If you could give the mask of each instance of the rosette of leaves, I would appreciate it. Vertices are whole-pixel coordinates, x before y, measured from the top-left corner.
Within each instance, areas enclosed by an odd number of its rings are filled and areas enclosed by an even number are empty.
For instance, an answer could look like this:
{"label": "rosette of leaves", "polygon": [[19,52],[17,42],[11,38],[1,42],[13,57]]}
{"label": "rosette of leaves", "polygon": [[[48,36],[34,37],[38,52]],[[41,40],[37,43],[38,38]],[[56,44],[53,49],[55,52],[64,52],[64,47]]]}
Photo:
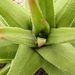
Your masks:
{"label": "rosette of leaves", "polygon": [[[25,6],[23,7],[19,5],[11,0],[0,0],[0,39],[0,63],[2,64],[6,64],[0,71],[0,75],[35,75],[37,71],[41,68],[42,69],[46,72],[47,75],[75,75],[75,43],[74,45],[75,37],[75,27],[74,29],[75,23],[75,0],[36,0],[25,0]],[[39,74],[39,73],[36,75],[46,75],[44,74]]]}

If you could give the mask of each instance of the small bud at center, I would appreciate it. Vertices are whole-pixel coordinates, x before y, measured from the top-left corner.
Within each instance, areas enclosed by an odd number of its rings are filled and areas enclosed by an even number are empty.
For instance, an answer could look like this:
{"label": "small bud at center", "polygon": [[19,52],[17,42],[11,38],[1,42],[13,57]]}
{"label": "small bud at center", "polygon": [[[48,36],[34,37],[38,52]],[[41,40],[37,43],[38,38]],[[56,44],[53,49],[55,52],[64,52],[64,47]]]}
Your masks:
{"label": "small bud at center", "polygon": [[46,42],[46,39],[44,38],[37,37],[37,41],[38,47],[39,47],[43,46]]}

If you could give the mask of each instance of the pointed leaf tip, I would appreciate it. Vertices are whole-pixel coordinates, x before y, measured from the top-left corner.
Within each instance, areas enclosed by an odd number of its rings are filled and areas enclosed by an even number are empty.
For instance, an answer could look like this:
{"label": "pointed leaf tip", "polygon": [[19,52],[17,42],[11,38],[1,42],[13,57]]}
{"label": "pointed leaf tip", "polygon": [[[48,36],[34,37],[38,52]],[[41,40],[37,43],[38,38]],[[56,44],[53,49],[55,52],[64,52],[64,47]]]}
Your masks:
{"label": "pointed leaf tip", "polygon": [[46,35],[47,37],[50,31],[50,26],[46,20],[44,19],[41,20],[45,27],[43,31]]}
{"label": "pointed leaf tip", "polygon": [[32,16],[33,30],[33,32],[36,36],[42,31],[46,34],[48,35],[50,29],[49,25],[46,20],[45,20],[41,10],[40,9],[40,8],[36,0],[29,0],[29,3]]}
{"label": "pointed leaf tip", "polygon": [[37,0],[37,1],[39,5],[43,15],[44,15],[44,17],[49,24],[51,28],[57,27],[55,25],[55,20],[54,11],[53,0]]}

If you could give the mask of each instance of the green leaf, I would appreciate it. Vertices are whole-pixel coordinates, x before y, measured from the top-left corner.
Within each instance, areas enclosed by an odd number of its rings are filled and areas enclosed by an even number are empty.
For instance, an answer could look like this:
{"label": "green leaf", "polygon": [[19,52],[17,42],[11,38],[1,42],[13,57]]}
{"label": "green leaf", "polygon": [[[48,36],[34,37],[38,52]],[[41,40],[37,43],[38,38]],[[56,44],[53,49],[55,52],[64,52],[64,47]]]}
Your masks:
{"label": "green leaf", "polygon": [[32,32],[29,30],[25,30],[20,28],[14,27],[2,27],[4,28],[0,28],[0,39],[2,39],[10,41],[14,43],[21,44],[19,43],[23,44],[27,45],[25,46],[35,47],[35,39],[34,41],[35,37],[33,37]]}
{"label": "green leaf", "polygon": [[[33,52],[33,50],[29,48],[24,45],[20,45],[17,53],[11,67],[9,73],[6,75],[14,75],[12,74],[17,75],[33,75],[36,71],[39,67],[40,69],[40,67],[43,63],[44,62],[41,56],[40,58],[37,53],[36,54],[34,50]],[[35,66],[32,65],[37,65]]]}
{"label": "green leaf", "polygon": [[51,29],[51,32],[50,33],[46,44],[49,44],[60,43],[74,41],[75,39],[75,28],[60,28],[54,29],[55,28]]}
{"label": "green leaf", "polygon": [[16,44],[11,44],[7,46],[0,47],[0,63],[4,63],[3,62],[5,63],[5,60],[7,62],[12,60],[14,57],[17,51],[18,47],[18,45]]}
{"label": "green leaf", "polygon": [[57,0],[53,0],[54,4]]}
{"label": "green leaf", "polygon": [[74,42],[70,42],[70,45],[71,43],[74,48],[75,46],[75,40]]}
{"label": "green leaf", "polygon": [[64,71],[63,71],[58,68],[52,64],[46,61],[42,66],[42,67],[48,74],[49,75],[73,75],[68,72]]}
{"label": "green leaf", "polygon": [[[67,3],[66,0],[65,1],[66,4],[63,4],[63,6],[61,4],[61,0],[60,2],[60,6],[59,7],[61,7],[61,6],[64,7],[60,10],[56,16],[56,21],[57,27],[66,27],[71,26],[71,24],[75,16],[75,0],[67,0]],[[59,2],[57,0],[58,4],[59,4]],[[63,0],[63,2],[64,2],[64,1]]]}
{"label": "green leaf", "polygon": [[10,63],[8,63],[4,68],[0,70],[0,75],[6,75],[10,67]]}
{"label": "green leaf", "polygon": [[0,14],[0,27],[4,27],[9,25],[7,23],[2,16]]}
{"label": "green leaf", "polygon": [[[67,5],[69,0],[56,0],[56,1],[54,4],[54,8],[55,16]],[[55,1],[55,0],[54,0],[54,1]]]}
{"label": "green leaf", "polygon": [[49,46],[48,46],[38,49],[35,50],[45,59],[49,62],[51,63],[60,69],[64,71],[66,71],[72,74],[73,75],[75,75],[75,48],[69,43],[65,43],[63,44],[59,44],[55,45],[57,44]]}
{"label": "green leaf", "polygon": [[0,59],[0,64],[5,63],[9,63],[13,60],[12,59],[6,58],[4,59]]}
{"label": "green leaf", "polygon": [[3,27],[4,26],[1,20],[0,22],[0,27]]}
{"label": "green leaf", "polygon": [[17,4],[11,0],[0,0],[0,15],[2,15],[2,16],[10,26],[21,27],[26,29],[30,27],[29,26],[30,15],[26,9],[25,9],[21,6]]}
{"label": "green leaf", "polygon": [[47,34],[48,36],[50,28],[50,27],[46,20],[45,20],[39,7],[36,0],[29,0],[29,4],[32,16],[33,29],[32,27],[33,33],[37,36],[40,32],[44,31],[46,35]]}
{"label": "green leaf", "polygon": [[29,4],[28,0],[24,0],[25,4],[25,8],[30,12]]}
{"label": "green leaf", "polygon": [[1,40],[0,38],[0,47],[7,46],[13,44],[15,44],[11,42],[6,40]]}
{"label": "green leaf", "polygon": [[71,27],[75,27],[75,18],[74,18],[71,24]]}
{"label": "green leaf", "polygon": [[38,0],[39,5],[41,9],[45,19],[46,19],[50,26],[50,27],[54,28],[52,27],[55,27],[54,17],[54,13],[53,0],[45,0],[41,1],[43,0]]}
{"label": "green leaf", "polygon": [[0,47],[0,63],[7,63],[11,62],[12,59],[14,59],[14,57],[17,51],[18,47],[18,45],[16,44],[10,44],[8,45],[7,45]]}
{"label": "green leaf", "polygon": [[2,16],[0,14],[0,27],[2,27],[9,26]]}
{"label": "green leaf", "polygon": [[36,71],[40,68],[42,68],[48,72],[48,75],[52,74],[50,75],[57,75],[55,74],[60,75],[61,74],[62,75],[66,75],[66,74],[51,64],[42,58],[40,55],[30,48],[27,47],[23,45],[20,45],[14,60],[9,71],[7,75],[14,75],[12,74],[17,75],[34,75]]}
{"label": "green leaf", "polygon": [[[8,27],[8,24],[7,23],[1,15],[0,17],[0,27]],[[0,40],[0,47],[5,46],[12,44],[12,42],[5,40]]]}

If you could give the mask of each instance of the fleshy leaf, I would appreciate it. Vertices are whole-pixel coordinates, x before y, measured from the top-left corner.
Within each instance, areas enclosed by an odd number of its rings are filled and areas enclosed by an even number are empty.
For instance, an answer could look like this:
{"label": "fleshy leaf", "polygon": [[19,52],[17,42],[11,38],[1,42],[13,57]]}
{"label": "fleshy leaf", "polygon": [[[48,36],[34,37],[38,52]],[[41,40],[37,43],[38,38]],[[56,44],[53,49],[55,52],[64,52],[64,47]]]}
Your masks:
{"label": "fleshy leaf", "polygon": [[54,13],[53,0],[42,0],[44,1],[40,0],[37,0],[41,9],[44,16],[44,17],[49,24],[51,28],[52,26],[52,28],[55,27],[54,17]]}
{"label": "fleshy leaf", "polygon": [[10,63],[8,63],[4,68],[0,70],[0,75],[6,75],[10,67]]}
{"label": "fleshy leaf", "polygon": [[[2,16],[0,16],[0,27],[9,27],[9,26]],[[0,40],[0,47],[5,46],[7,46],[14,43],[11,42],[6,40]]]}
{"label": "fleshy leaf", "polygon": [[60,28],[54,29],[55,28],[51,29],[51,32],[50,33],[46,44],[61,43],[66,42],[70,42],[75,40],[75,28]]}
{"label": "fleshy leaf", "polygon": [[20,28],[14,27],[2,27],[4,28],[0,28],[0,39],[2,39],[10,41],[14,43],[21,44],[19,43],[24,44],[31,47],[35,47],[35,41],[31,31],[29,30],[25,30]]}
{"label": "fleshy leaf", "polygon": [[75,27],[75,18],[74,18],[71,24],[71,27]]}
{"label": "fleshy leaf", "polygon": [[70,45],[71,43],[74,48],[75,46],[75,40],[74,42],[70,42]]}
{"label": "fleshy leaf", "polygon": [[0,27],[2,27],[9,26],[2,16],[0,16]]}
{"label": "fleshy leaf", "polygon": [[44,61],[44,65],[43,63],[42,67],[48,74],[49,75],[73,75],[69,73],[70,72],[64,71],[63,71],[58,68],[52,64],[46,61],[45,63]]}
{"label": "fleshy leaf", "polygon": [[[14,60],[13,61],[12,65],[10,69],[10,70],[7,75],[14,75],[12,74],[17,75],[34,75],[34,74],[39,67],[40,69],[40,67],[43,63],[44,62],[41,56],[40,58],[37,53],[36,54],[34,50],[33,52],[33,50],[29,48],[24,45],[20,45],[17,53]],[[32,66],[35,65],[37,66]]]}
{"label": "fleshy leaf", "polygon": [[[73,20],[75,18],[75,0],[64,0],[63,2],[65,1],[66,4],[63,5],[63,6],[61,5],[62,3],[61,3],[62,1],[60,0],[59,2],[57,1],[56,3],[58,2],[58,5],[60,3],[60,6],[59,7],[61,7],[62,6],[63,8],[58,12],[58,14],[56,15],[56,24],[57,24],[57,27],[68,27],[68,26],[71,26],[71,24]],[[67,2],[66,2],[67,1]]]}
{"label": "fleshy leaf", "polygon": [[11,42],[6,40],[0,40],[0,47],[7,46],[13,44],[15,44]]}
{"label": "fleshy leaf", "polygon": [[11,44],[7,45],[0,47],[0,63],[7,63],[11,62],[12,59],[14,59],[16,53],[18,48],[18,45],[16,44]]}
{"label": "fleshy leaf", "polygon": [[0,59],[0,63],[2,64],[3,63],[9,63],[13,60],[11,59],[5,58],[7,59]]}
{"label": "fleshy leaf", "polygon": [[25,9],[21,6],[17,4],[11,0],[0,0],[0,14],[6,21],[10,26],[21,27],[26,29],[30,27],[29,26],[30,15],[26,9]]}
{"label": "fleshy leaf", "polygon": [[55,1],[54,6],[55,16],[67,5],[69,0],[55,0],[56,2]]}
{"label": "fleshy leaf", "polygon": [[42,58],[40,55],[30,48],[23,46],[25,45],[20,45],[14,60],[9,71],[7,75],[14,75],[12,74],[17,75],[34,75],[36,71],[40,68],[44,68],[42,69],[46,70],[46,72],[50,75],[50,74],[53,75],[57,75],[55,74],[60,75],[60,74],[63,75],[67,75],[65,73],[54,66]]}
{"label": "fleshy leaf", "polygon": [[25,4],[25,8],[30,12],[29,4],[28,0],[24,0]]}
{"label": "fleshy leaf", "polygon": [[17,51],[18,47],[18,45],[16,44],[11,44],[7,46],[0,47],[0,64],[2,61],[2,63],[8,60],[9,61],[13,59],[14,59],[14,57]]}
{"label": "fleshy leaf", "polygon": [[49,34],[50,27],[46,20],[44,18],[40,9],[36,0],[29,0],[30,9],[31,11],[32,17],[33,29],[32,27],[33,32],[36,36],[41,32],[45,30],[45,34],[49,35],[47,34]]}
{"label": "fleshy leaf", "polygon": [[54,4],[57,0],[53,0]]}
{"label": "fleshy leaf", "polygon": [[49,62],[51,63],[60,69],[64,71],[66,71],[72,74],[73,75],[75,75],[75,48],[69,43],[65,43],[63,44],[59,44],[55,45],[57,44],[53,45],[44,47],[36,50],[41,56]]}

